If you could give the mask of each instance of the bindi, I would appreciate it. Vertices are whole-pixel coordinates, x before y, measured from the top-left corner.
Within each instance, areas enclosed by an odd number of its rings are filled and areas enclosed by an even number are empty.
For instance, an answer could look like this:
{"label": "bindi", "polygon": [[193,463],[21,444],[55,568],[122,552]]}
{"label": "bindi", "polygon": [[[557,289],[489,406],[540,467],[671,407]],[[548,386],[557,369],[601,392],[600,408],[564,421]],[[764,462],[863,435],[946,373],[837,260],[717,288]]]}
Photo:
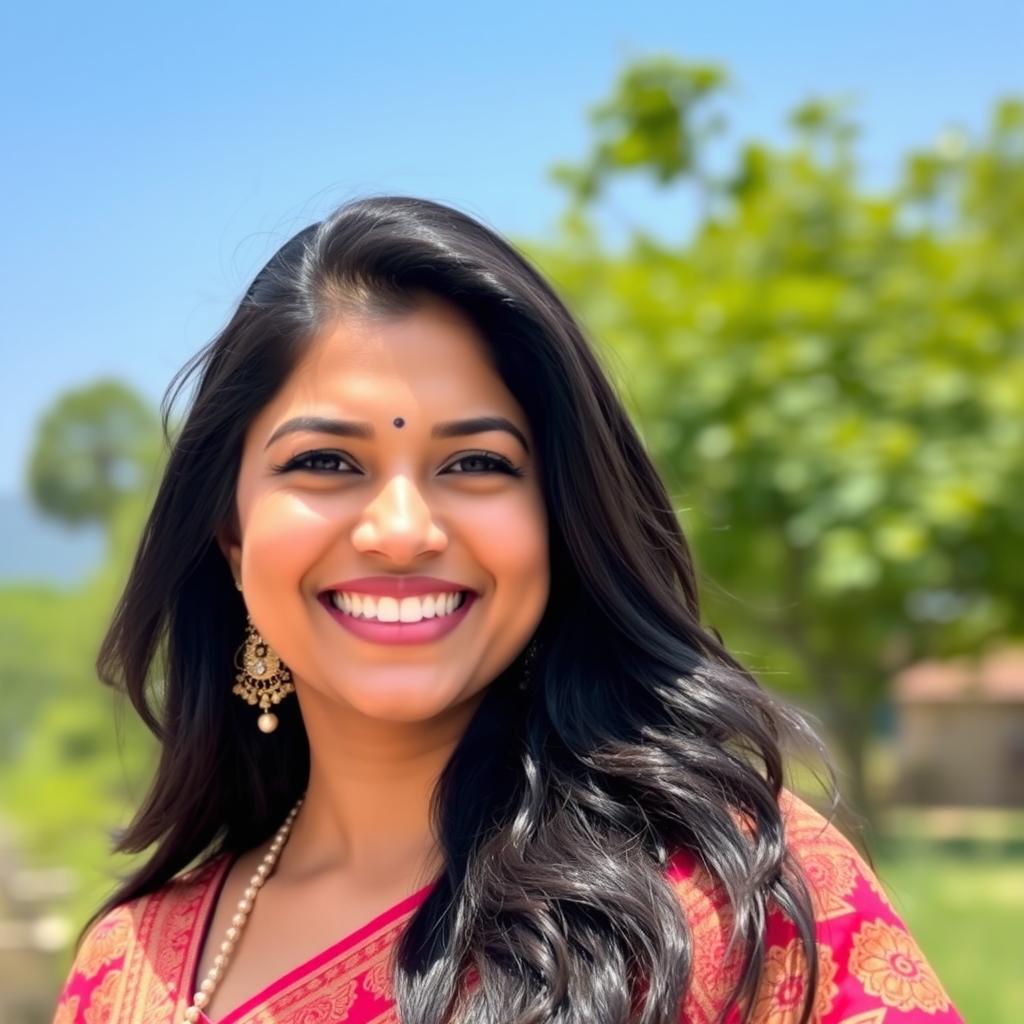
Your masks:
{"label": "bindi", "polygon": [[396,417],[393,421],[393,425],[397,428],[403,427],[406,421],[401,417]]}

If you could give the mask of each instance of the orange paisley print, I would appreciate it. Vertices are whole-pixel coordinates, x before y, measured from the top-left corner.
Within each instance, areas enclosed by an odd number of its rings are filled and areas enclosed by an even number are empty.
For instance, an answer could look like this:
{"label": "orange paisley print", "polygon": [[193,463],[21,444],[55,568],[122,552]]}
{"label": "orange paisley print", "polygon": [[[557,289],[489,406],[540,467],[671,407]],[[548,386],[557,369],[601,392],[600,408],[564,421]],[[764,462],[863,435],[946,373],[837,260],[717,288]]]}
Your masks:
{"label": "orange paisley print", "polygon": [[131,926],[130,916],[119,909],[114,911],[97,926],[89,944],[79,960],[79,969],[86,978],[90,978],[98,974],[101,970],[119,957],[124,948]]}
{"label": "orange paisley print", "polygon": [[120,984],[120,971],[110,971],[104,975],[103,979],[93,991],[91,1001],[84,1013],[85,1024],[116,1024],[115,1006]]}
{"label": "orange paisley print", "polygon": [[[779,799],[792,871],[797,868],[806,879],[813,906],[819,977],[810,1024],[964,1024],[918,946],[895,911],[880,882],[851,843],[830,822],[786,790]],[[53,1024],[179,1024],[190,1001],[206,933],[234,854],[221,854],[151,893],[114,909],[93,927],[80,946],[57,1004]],[[201,1016],[200,1024],[398,1024],[392,984],[392,958],[406,923],[434,887],[428,885],[286,974],[217,1021]],[[728,949],[734,917],[723,887],[689,851],[681,850],[671,859],[666,878],[677,898],[691,935],[692,958],[689,988],[680,1010],[680,1024],[741,1024],[743,1008],[728,1002],[742,969],[741,948]],[[769,906],[763,940],[763,969],[752,1001],[751,1024],[797,1024],[808,982],[804,947],[795,925],[777,907]],[[476,986],[475,969],[460,992],[460,1000]]]}
{"label": "orange paisley print", "polygon": [[78,1009],[81,999],[79,995],[73,995],[60,1000],[53,1020],[53,1024],[72,1024],[79,1019]]}

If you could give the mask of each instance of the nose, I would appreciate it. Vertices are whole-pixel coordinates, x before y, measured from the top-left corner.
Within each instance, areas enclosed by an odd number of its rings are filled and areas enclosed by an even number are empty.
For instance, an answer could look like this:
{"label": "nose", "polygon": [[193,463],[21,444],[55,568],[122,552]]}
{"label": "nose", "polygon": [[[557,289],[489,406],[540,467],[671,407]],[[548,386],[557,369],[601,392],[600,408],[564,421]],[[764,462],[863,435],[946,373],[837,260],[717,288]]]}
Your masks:
{"label": "nose", "polygon": [[440,552],[447,546],[447,535],[435,523],[431,509],[421,492],[409,477],[395,474],[366,506],[352,534],[353,546],[362,553],[377,553],[398,564],[412,562],[423,552]]}

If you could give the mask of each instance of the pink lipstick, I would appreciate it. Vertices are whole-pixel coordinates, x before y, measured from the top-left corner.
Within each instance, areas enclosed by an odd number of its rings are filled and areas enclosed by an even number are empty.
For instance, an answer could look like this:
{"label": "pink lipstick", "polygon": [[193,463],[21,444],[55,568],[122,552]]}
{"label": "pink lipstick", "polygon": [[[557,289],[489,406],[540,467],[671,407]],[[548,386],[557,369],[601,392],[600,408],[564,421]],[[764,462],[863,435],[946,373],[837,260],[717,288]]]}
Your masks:
{"label": "pink lipstick", "polygon": [[[434,642],[452,632],[466,616],[478,596],[474,591],[457,588],[443,581],[430,580],[429,584],[421,583],[422,577],[417,579],[411,594],[435,593],[460,593],[458,606],[450,613],[421,619],[417,622],[381,622],[375,619],[358,617],[338,607],[335,602],[335,594],[342,591],[328,590],[319,595],[321,603],[334,620],[355,635],[370,642],[402,645]],[[344,587],[347,592],[393,597],[398,600],[410,594],[410,589],[394,587],[395,577],[374,584],[367,581],[348,581]]]}

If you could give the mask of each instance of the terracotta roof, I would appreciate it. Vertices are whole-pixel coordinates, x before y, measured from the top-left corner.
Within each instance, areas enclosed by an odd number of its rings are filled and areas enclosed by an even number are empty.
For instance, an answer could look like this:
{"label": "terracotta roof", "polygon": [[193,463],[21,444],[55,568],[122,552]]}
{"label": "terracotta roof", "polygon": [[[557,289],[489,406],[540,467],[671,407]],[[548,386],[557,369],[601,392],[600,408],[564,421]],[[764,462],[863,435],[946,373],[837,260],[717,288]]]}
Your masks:
{"label": "terracotta roof", "polygon": [[893,684],[893,699],[899,703],[978,701],[1005,703],[1024,703],[1024,647],[1002,647],[974,657],[921,661],[897,674]]}

